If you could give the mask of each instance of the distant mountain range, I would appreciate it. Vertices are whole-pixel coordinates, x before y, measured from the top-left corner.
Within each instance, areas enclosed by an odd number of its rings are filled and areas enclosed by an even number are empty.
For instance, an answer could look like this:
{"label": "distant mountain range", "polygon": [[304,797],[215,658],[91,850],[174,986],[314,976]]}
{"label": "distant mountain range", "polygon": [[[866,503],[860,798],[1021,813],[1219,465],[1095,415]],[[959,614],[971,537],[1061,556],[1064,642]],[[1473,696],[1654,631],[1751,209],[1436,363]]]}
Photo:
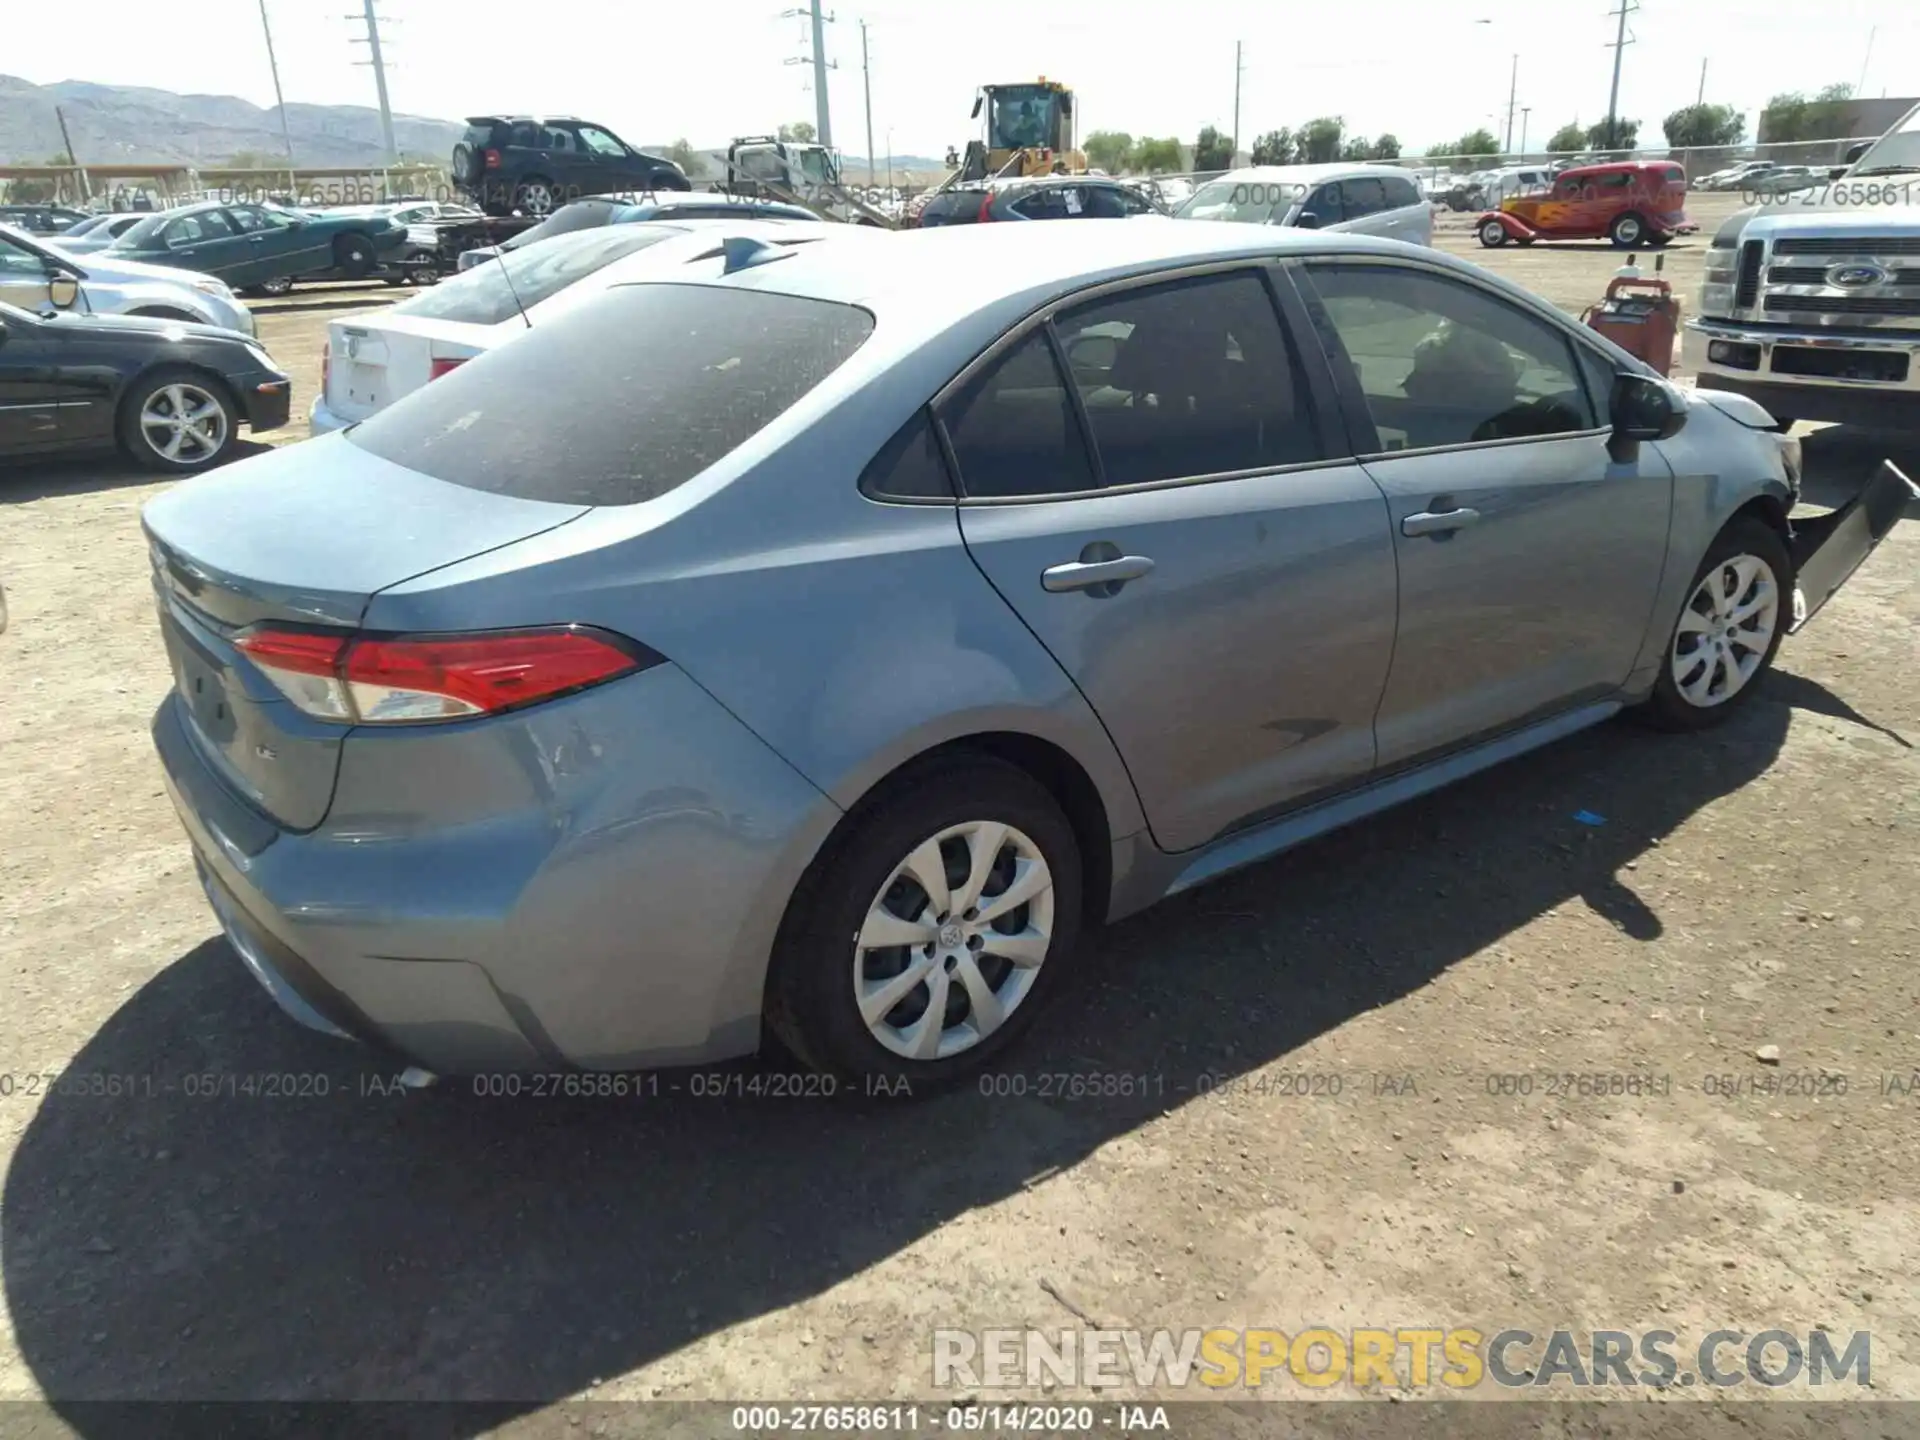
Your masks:
{"label": "distant mountain range", "polygon": [[[177,164],[209,168],[229,164],[236,155],[251,154],[271,166],[285,154],[278,108],[263,108],[233,96],[183,95],[151,88],[113,86],[70,80],[44,86],[0,74],[0,165],[43,164],[65,150],[55,106],[64,112],[76,157],[85,164]],[[385,159],[378,111],[371,107],[292,104],[286,107],[296,163],[303,167],[379,167]],[[393,117],[396,145],[403,156],[444,163],[464,127],[463,122],[397,114]],[[892,157],[896,180],[946,171],[939,160],[918,154]],[[723,175],[725,149],[701,150],[708,180]],[[848,178],[864,182],[867,160],[849,155],[842,162]],[[628,135],[629,141],[655,153],[666,153],[672,141],[649,144]],[[882,156],[874,167],[876,181],[885,181],[886,161]]]}
{"label": "distant mountain range", "polygon": [[[77,160],[89,164],[133,163],[219,166],[248,151],[272,163],[286,153],[278,110],[262,108],[233,96],[181,95],[158,89],[114,86],[71,80],[43,86],[0,74],[0,164],[41,164],[65,150],[55,106],[64,112]],[[314,167],[379,166],[385,158],[378,111],[372,107],[290,104],[285,109],[297,164]],[[457,122],[395,114],[395,142],[402,155],[446,159],[464,126]]]}

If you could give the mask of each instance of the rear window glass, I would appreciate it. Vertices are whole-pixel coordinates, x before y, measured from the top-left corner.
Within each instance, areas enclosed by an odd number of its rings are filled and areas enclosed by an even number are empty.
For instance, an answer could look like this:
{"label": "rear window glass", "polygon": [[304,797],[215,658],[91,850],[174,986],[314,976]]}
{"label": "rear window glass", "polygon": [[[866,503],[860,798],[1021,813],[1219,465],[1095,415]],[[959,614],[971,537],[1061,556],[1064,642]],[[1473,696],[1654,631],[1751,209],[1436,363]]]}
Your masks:
{"label": "rear window glass", "polygon": [[448,279],[394,306],[393,313],[483,325],[497,324],[512,318],[614,261],[681,232],[661,227],[634,225],[575,232],[507,253]]}
{"label": "rear window glass", "polygon": [[[595,301],[490,351],[345,432],[363,450],[437,479],[497,494],[566,504],[623,505],[657,499],[720,460],[810,392],[857,350],[874,328],[868,311],[835,302],[717,286],[645,284],[614,287]],[[543,396],[541,418],[530,422],[525,396]]]}
{"label": "rear window glass", "polygon": [[979,191],[969,192],[953,192],[933,197],[926,205],[922,213],[922,222],[953,223],[970,223],[976,220],[985,198]]}
{"label": "rear window glass", "polygon": [[507,249],[519,249],[555,236],[615,223],[615,219],[626,207],[618,202],[596,199],[568,203],[543,221],[507,239],[502,246]]}

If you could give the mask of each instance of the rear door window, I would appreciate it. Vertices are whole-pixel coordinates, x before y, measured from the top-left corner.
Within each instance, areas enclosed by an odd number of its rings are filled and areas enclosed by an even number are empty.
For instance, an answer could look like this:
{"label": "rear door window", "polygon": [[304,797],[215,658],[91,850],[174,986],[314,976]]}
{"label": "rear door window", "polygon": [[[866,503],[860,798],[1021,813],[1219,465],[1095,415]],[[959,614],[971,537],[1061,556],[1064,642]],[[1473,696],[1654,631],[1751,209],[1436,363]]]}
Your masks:
{"label": "rear door window", "polygon": [[1381,182],[1387,208],[1398,209],[1422,203],[1420,193],[1412,181],[1397,177],[1385,177]]}
{"label": "rear door window", "polygon": [[[614,286],[604,296],[479,357],[346,431],[348,441],[371,453],[443,481],[497,494],[566,504],[629,505],[663,496],[725,457],[813,390],[862,345],[874,327],[869,311],[840,303],[723,286],[643,284]],[[528,424],[528,396],[541,396],[547,422]]]}
{"label": "rear door window", "polygon": [[684,232],[666,227],[636,224],[576,231],[512,251],[445,280],[394,306],[392,313],[492,326],[513,318],[617,260]]}
{"label": "rear door window", "polygon": [[1086,451],[1070,393],[1063,384],[1046,332],[1037,329],[969,380],[942,406],[940,415],[958,465],[962,487],[970,498],[1012,498],[1086,491],[1094,486],[1094,469]]}
{"label": "rear door window", "polygon": [[1302,209],[1302,214],[1313,213],[1322,227],[1340,222],[1346,218],[1341,199],[1341,187],[1336,183],[1319,186],[1308,198]]}
{"label": "rear door window", "polygon": [[1323,458],[1309,399],[1266,286],[1258,275],[1243,271],[1127,290],[1066,312],[1054,322],[1089,424],[1107,487],[1271,468]]}

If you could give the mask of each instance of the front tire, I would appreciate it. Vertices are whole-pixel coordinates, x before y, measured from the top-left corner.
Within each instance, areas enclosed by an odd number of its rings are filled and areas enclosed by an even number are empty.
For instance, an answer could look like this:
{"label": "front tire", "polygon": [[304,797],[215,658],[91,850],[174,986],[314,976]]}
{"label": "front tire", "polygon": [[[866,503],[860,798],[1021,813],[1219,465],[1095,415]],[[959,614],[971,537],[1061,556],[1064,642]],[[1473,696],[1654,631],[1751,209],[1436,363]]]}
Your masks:
{"label": "front tire", "polygon": [[1694,731],[1720,724],[1753,696],[1765,671],[1770,667],[1790,622],[1794,584],[1790,556],[1780,535],[1758,519],[1742,518],[1732,522],[1714,539],[1696,572],[1665,649],[1654,691],[1638,713],[1648,723],[1665,730]]}
{"label": "front tire", "polygon": [[848,1081],[883,1081],[936,1088],[976,1072],[1012,1045],[1067,978],[1083,922],[1082,859],[1073,829],[1048,791],[1022,770],[988,757],[965,756],[908,772],[851,815],[797,888],[776,944],[767,997],[767,1019],[774,1034],[803,1064]]}
{"label": "front tire", "polygon": [[1509,238],[1508,230],[1497,221],[1489,220],[1482,223],[1478,230],[1478,237],[1482,245],[1487,248],[1498,248],[1506,244]]}
{"label": "front tire", "polygon": [[170,473],[191,473],[213,467],[229,454],[237,429],[237,411],[223,384],[210,376],[184,367],[165,367],[139,379],[127,392],[121,407],[116,431],[122,448],[135,462]]}

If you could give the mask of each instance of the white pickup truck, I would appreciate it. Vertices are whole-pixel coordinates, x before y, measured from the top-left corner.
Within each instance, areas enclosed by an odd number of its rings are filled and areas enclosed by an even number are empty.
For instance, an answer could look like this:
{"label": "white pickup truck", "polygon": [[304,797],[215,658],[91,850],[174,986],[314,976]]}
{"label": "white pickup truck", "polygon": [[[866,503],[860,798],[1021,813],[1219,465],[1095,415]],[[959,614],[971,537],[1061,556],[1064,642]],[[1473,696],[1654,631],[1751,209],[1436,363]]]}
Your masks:
{"label": "white pickup truck", "polygon": [[1699,360],[1697,385],[1747,395],[1763,405],[1783,427],[1801,419],[1881,427],[1920,426],[1920,109],[1918,105],[1830,182],[1742,210],[1724,223],[1711,240],[1690,353]]}

